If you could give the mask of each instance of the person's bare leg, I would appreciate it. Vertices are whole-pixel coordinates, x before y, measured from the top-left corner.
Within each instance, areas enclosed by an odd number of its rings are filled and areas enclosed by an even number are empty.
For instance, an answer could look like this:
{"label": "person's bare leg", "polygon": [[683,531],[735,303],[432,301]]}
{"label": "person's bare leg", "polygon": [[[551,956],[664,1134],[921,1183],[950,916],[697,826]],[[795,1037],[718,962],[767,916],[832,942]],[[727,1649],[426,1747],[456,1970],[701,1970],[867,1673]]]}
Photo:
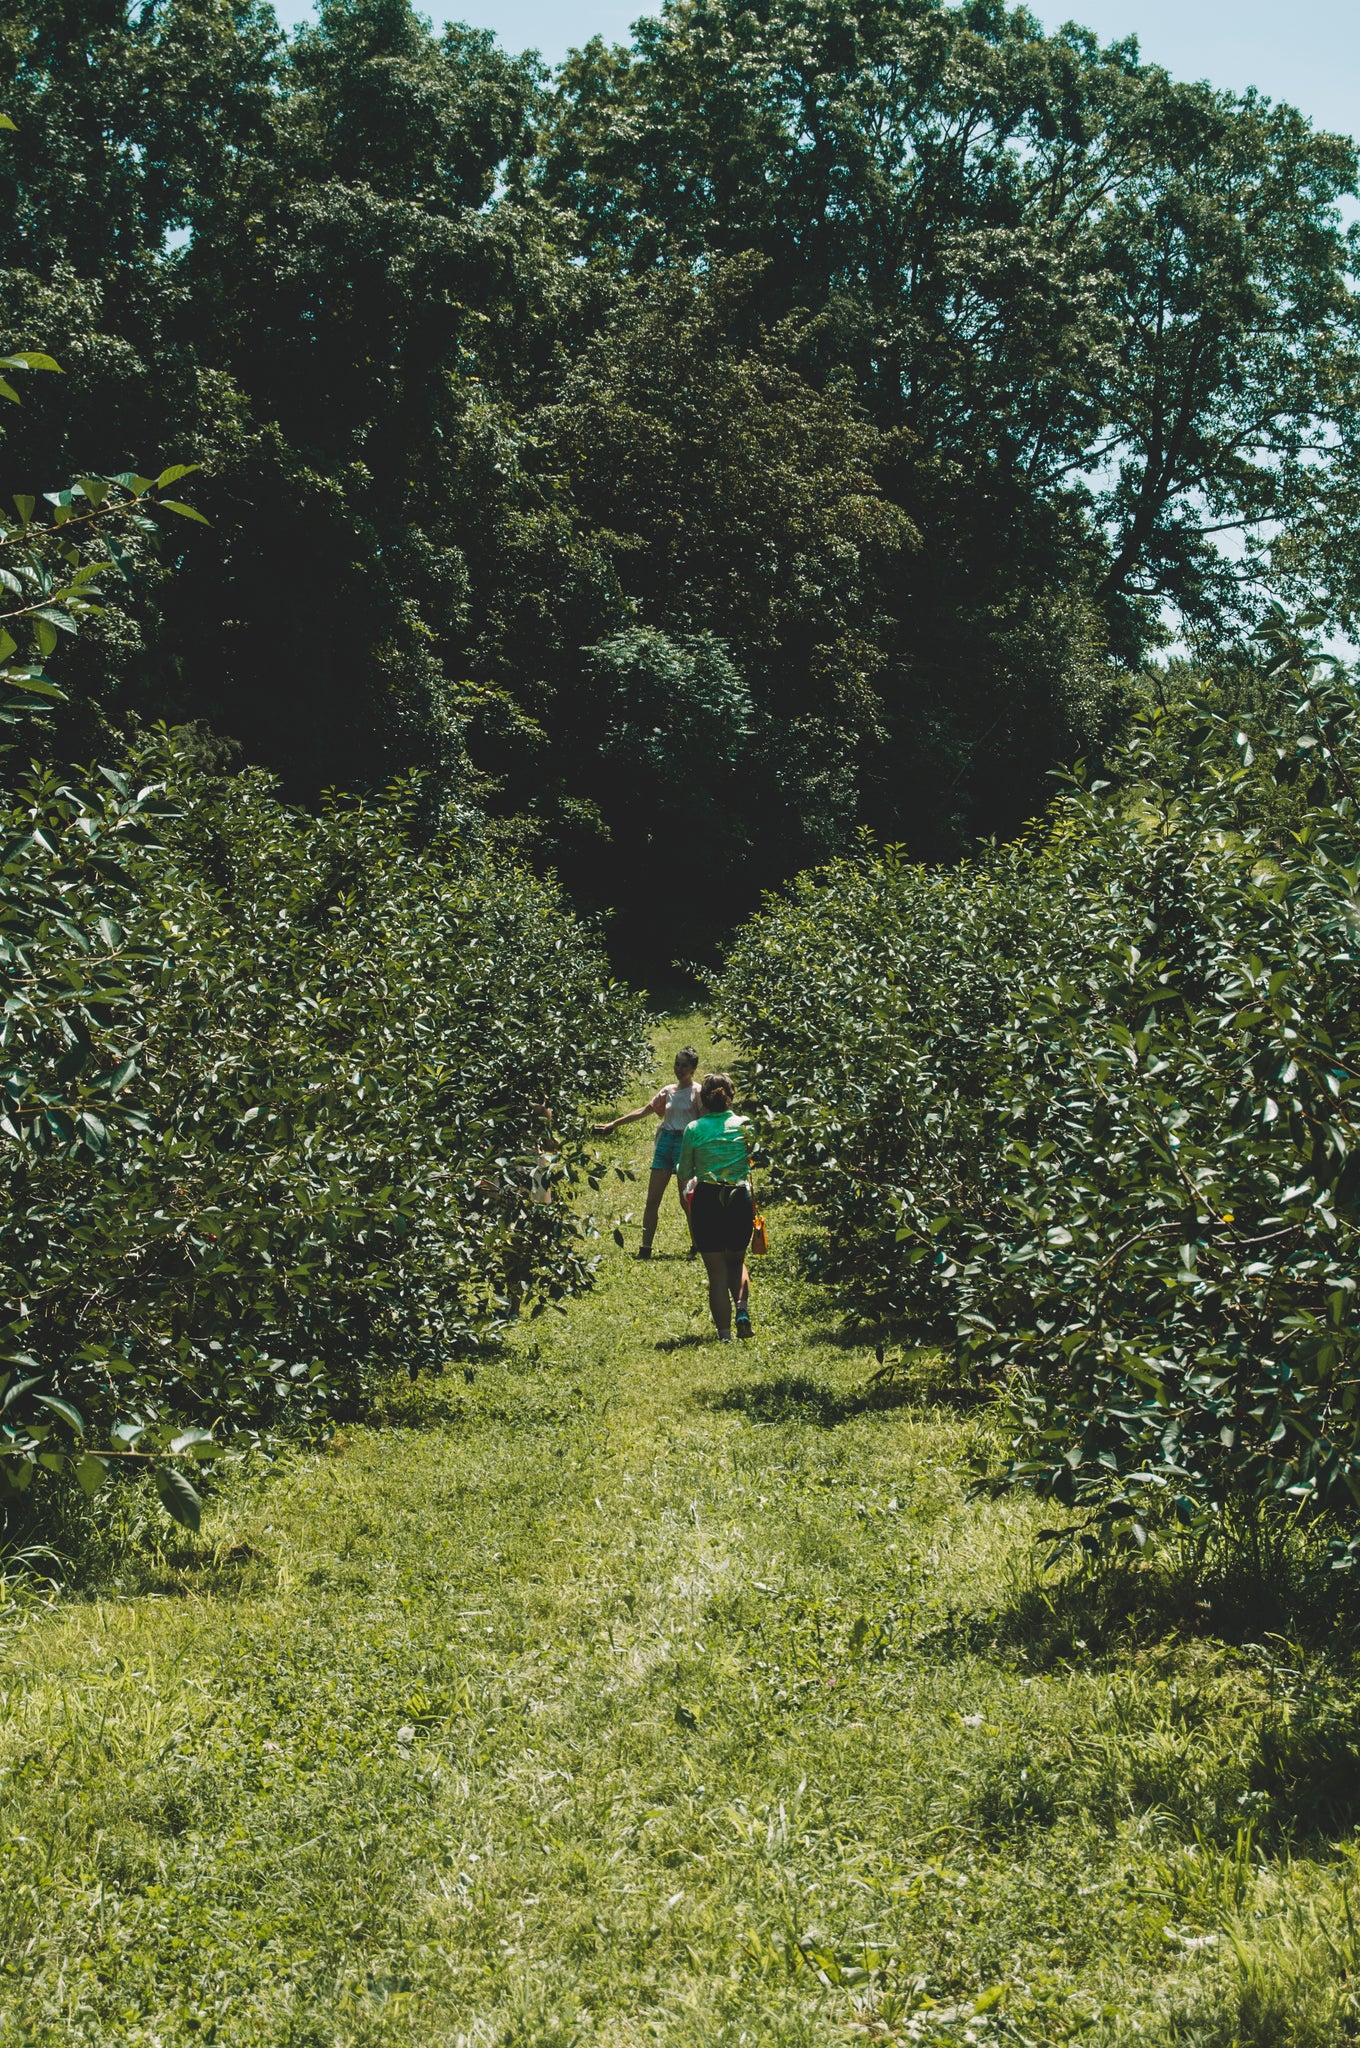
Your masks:
{"label": "person's bare leg", "polygon": [[702,1254],[707,1274],[710,1311],[719,1336],[730,1335],[732,1315],[729,1290],[728,1257],[725,1253],[706,1253]]}
{"label": "person's bare leg", "polygon": [[692,1228],[689,1209],[686,1203],[684,1185],[677,1171],[676,1178],[676,1185],[677,1195],[690,1237],[690,1248],[688,1256],[692,1260],[698,1256],[697,1249],[694,1245]]}
{"label": "person's bare leg", "polygon": [[738,1338],[749,1338],[753,1334],[749,1311],[749,1299],[750,1277],[742,1253],[729,1255],[727,1277],[729,1290],[735,1306],[735,1331]]}
{"label": "person's bare leg", "polygon": [[642,1226],[642,1242],[645,1247],[651,1247],[657,1228],[661,1204],[667,1184],[671,1176],[669,1170],[653,1169],[650,1174]]}

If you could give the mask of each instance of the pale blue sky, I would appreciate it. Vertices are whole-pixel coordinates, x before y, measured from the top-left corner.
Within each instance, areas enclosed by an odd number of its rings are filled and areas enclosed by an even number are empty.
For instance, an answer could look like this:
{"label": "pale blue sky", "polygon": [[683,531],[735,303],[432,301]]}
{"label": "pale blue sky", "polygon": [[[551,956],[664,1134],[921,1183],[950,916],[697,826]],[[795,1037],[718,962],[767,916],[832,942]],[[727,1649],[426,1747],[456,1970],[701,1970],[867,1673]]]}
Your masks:
{"label": "pale blue sky", "polygon": [[[1321,126],[1349,133],[1360,133],[1360,4],[1355,0],[1077,0],[1077,4],[1031,0],[1034,9],[1049,28],[1074,17],[1108,41],[1136,33],[1146,58],[1163,64],[1178,77],[1205,78],[1236,90],[1255,84],[1273,98],[1290,101]],[[447,15],[494,29],[508,49],[537,48],[548,62],[557,62],[568,47],[599,33],[612,40],[626,40],[630,22],[648,9],[628,0],[449,0],[416,0],[441,21]],[[281,20],[291,24],[308,17],[308,0],[275,0]]]}

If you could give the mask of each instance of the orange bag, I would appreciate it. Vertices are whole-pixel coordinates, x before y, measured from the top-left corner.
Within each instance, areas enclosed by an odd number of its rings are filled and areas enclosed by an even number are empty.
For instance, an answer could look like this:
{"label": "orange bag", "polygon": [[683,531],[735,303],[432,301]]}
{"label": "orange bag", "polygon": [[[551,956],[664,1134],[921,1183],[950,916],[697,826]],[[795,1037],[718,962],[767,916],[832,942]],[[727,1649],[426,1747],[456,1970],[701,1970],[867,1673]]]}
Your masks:
{"label": "orange bag", "polygon": [[764,1256],[769,1250],[768,1230],[762,1213],[756,1208],[753,1217],[753,1230],[748,1252],[753,1256]]}

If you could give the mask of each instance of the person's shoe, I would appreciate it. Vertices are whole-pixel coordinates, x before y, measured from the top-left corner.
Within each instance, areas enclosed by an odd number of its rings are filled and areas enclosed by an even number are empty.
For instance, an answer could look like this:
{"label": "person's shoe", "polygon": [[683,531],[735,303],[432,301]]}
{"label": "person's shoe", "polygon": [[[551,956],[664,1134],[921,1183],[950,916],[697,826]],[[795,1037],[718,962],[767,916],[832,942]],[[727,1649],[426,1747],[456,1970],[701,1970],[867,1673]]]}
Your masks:
{"label": "person's shoe", "polygon": [[717,1336],[719,1343],[731,1343],[733,1340],[732,1330],[718,1330]]}
{"label": "person's shoe", "polygon": [[735,1316],[735,1327],[737,1339],[753,1339],[754,1333],[749,1311],[744,1309],[738,1309]]}
{"label": "person's shoe", "polygon": [[639,1248],[635,1254],[635,1259],[640,1260],[650,1260],[652,1256],[652,1248],[651,1244],[644,1243]]}

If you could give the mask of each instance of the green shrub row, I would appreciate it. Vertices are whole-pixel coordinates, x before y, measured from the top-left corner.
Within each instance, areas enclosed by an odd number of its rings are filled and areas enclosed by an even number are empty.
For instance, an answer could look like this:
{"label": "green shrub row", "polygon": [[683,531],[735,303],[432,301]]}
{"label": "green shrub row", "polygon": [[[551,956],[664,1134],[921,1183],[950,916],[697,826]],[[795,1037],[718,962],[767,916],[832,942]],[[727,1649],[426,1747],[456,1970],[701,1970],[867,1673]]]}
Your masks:
{"label": "green shrub row", "polygon": [[1075,1508],[1082,1543],[1145,1537],[1150,1521],[1174,1516],[1190,1528],[1259,1523],[1259,1510],[1329,1519],[1336,1564],[1353,1564],[1360,1463],[1357,1439],[1357,1078],[1360,1074],[1360,722],[1352,689],[1297,669],[1251,720],[1228,719],[1209,696],[1146,716],[1107,784],[1074,779],[1030,838],[948,873],[906,866],[889,851],[807,876],[739,935],[719,992],[728,1025],[748,1048],[749,1082],[786,1187],[821,1212],[820,1267],[860,1316],[894,1319],[951,1348],[961,1378],[999,1385],[1014,1425],[1003,1477]]}
{"label": "green shrub row", "polygon": [[[376,800],[332,803],[318,817],[286,806],[264,774],[219,775],[205,765],[220,748],[189,728],[136,741],[118,767],[69,774],[23,763],[19,744],[0,757],[0,1529],[44,1527],[53,1483],[96,1494],[114,1470],[151,1471],[169,1513],[196,1526],[195,1463],[359,1411],[380,1375],[434,1366],[590,1280],[589,1228],[564,1191],[591,1164],[578,1105],[609,1095],[646,1054],[640,1001],[608,978],[599,949],[552,889],[498,855],[474,809],[459,808],[456,734],[441,792],[412,779]],[[191,470],[177,463],[156,476],[89,476],[0,514],[0,716],[19,742],[51,739],[34,713],[64,694],[40,665],[102,605],[105,584],[156,549],[163,514],[200,522],[196,508],[167,495]],[[58,370],[48,355],[0,358],[0,371]]]}
{"label": "green shrub row", "polygon": [[170,1512],[197,1520],[191,1461],[359,1409],[377,1375],[438,1365],[508,1322],[586,1284],[593,1264],[587,1232],[563,1189],[590,1164],[577,1105],[610,1095],[642,1055],[640,1003],[610,980],[596,948],[550,888],[476,843],[476,825],[432,818],[419,784],[312,816],[288,807],[261,773],[215,776],[192,765],[192,750],[162,735],[118,768],[70,778],[35,769],[0,796],[0,1171],[5,1183],[0,1211],[0,1480],[10,1496],[71,1472],[92,1493],[116,1467],[151,1468]]}

